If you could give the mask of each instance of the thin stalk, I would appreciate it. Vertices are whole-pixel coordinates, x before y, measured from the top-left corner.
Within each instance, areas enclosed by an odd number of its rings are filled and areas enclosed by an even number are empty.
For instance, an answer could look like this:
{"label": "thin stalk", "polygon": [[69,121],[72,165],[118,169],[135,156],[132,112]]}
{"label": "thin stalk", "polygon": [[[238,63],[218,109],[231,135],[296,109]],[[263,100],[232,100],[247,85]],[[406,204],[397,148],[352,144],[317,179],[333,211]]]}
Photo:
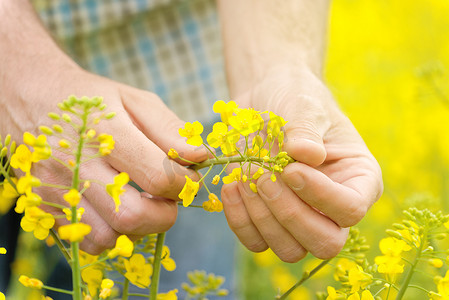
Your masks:
{"label": "thin stalk", "polygon": [[304,275],[301,279],[286,292],[278,298],[276,299],[281,300],[286,299],[290,293],[291,293],[298,287],[302,284],[309,279],[322,268],[326,265],[328,264],[331,259],[330,259],[322,261],[317,267],[316,267],[308,273]]}
{"label": "thin stalk", "polygon": [[[72,258],[71,264],[72,268],[73,297],[74,300],[82,300],[81,285],[81,271],[79,257],[79,242],[71,242]],[[76,154],[75,161],[75,166],[73,170],[72,188],[79,190],[78,189],[80,182],[80,169],[82,156],[82,152],[85,141],[83,134],[86,130],[86,126],[87,122],[88,112],[84,112],[82,116],[82,125],[79,131],[80,137]],[[78,207],[74,206],[71,208],[72,212],[72,216],[77,216],[77,208]],[[71,221],[72,224],[79,222],[76,217],[73,217]]]}
{"label": "thin stalk", "polygon": [[417,254],[413,263],[402,286],[397,295],[396,300],[398,300],[402,299],[407,289],[413,275],[416,267],[419,261],[420,257],[421,256],[424,244],[426,244],[427,231],[426,229],[423,233],[417,253]]}
{"label": "thin stalk", "polygon": [[61,293],[68,294],[73,294],[73,292],[71,291],[66,290],[57,288],[44,285],[43,284],[42,288],[45,289]]}
{"label": "thin stalk", "polygon": [[157,298],[158,289],[160,273],[161,268],[162,252],[166,232],[162,232],[164,233],[159,233],[157,236],[157,240],[155,250],[153,266],[153,272],[150,289],[149,299],[152,300],[156,300]]}
{"label": "thin stalk", "polygon": [[[264,162],[263,158],[261,158],[254,156],[246,156],[248,157],[243,156],[239,157],[240,156],[236,156],[234,157],[220,157],[217,159],[209,159],[195,165],[191,166],[189,166],[190,169],[197,170],[202,169],[208,167],[212,165],[223,164],[233,163],[246,162],[250,161],[253,162],[264,163]],[[289,163],[291,163],[295,161],[290,157],[288,157]],[[274,163],[274,159],[270,159],[267,163]]]}
{"label": "thin stalk", "polygon": [[128,300],[129,292],[129,281],[126,277],[125,279],[123,289],[122,300]]}
{"label": "thin stalk", "polygon": [[62,253],[66,260],[66,261],[70,263],[71,259],[70,253],[68,252],[66,248],[63,244],[62,242],[56,234],[53,228],[52,230],[51,228],[50,233],[50,234],[53,238],[56,244]]}

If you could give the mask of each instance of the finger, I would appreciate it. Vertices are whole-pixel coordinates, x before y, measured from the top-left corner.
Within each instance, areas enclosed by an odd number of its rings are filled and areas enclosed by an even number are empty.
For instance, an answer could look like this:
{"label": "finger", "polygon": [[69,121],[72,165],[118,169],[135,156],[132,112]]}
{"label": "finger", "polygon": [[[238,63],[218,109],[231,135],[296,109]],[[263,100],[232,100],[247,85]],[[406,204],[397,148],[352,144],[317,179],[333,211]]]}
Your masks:
{"label": "finger", "polygon": [[240,194],[236,183],[232,183],[223,186],[222,191],[222,198],[224,210],[229,226],[239,239],[243,245],[253,252],[261,252],[266,250],[268,246],[254,224],[249,216]]}
{"label": "finger", "polygon": [[[321,211],[335,222],[342,227],[349,227],[358,223],[365,215],[368,209],[379,197],[379,177],[368,171],[362,171],[367,168],[357,167],[357,170],[353,177],[346,178],[341,182],[336,182],[321,172],[304,164],[298,163],[294,163],[287,166],[282,174],[282,178],[288,185],[296,195],[311,206]],[[348,166],[344,166],[342,170],[350,170]]]}
{"label": "finger", "polygon": [[258,194],[253,192],[249,187],[249,182],[244,183],[239,183],[237,186],[248,212],[249,216],[268,245],[280,259],[286,262],[296,262],[303,258],[307,253],[303,246],[281,225],[267,206]]}
{"label": "finger", "polygon": [[[329,122],[321,105],[318,100],[308,96],[302,95],[293,95],[291,101],[292,105],[288,105],[285,111],[283,117],[288,121],[285,126],[285,139],[284,150],[296,160],[312,166],[317,166],[323,163],[326,157],[326,152],[323,141],[323,136],[329,126]],[[296,101],[297,105],[293,105]]]}
{"label": "finger", "polygon": [[179,128],[184,127],[185,122],[179,119],[155,94],[143,91],[126,86],[122,86],[120,90],[124,107],[137,127],[152,141],[166,153],[170,148],[174,148],[182,157],[192,161],[199,162],[205,160],[209,157],[209,153],[203,146],[198,147],[187,144],[185,138],[181,137],[178,132]]}
{"label": "finger", "polygon": [[342,229],[331,220],[305,203],[279,179],[272,183],[269,175],[265,174],[257,182],[258,191],[262,200],[273,214],[276,219],[301,245],[315,256],[321,259],[328,259],[337,255],[344,245],[348,233],[348,229]]}
{"label": "finger", "polygon": [[175,200],[179,200],[178,195],[186,182],[185,177],[186,175],[195,180],[198,178],[197,174],[193,171],[186,168],[168,158],[165,152],[164,152],[131,123],[131,120],[123,113],[118,113],[116,117],[103,128],[105,132],[113,134],[115,141],[115,148],[105,159],[117,170],[128,173],[131,179],[144,190],[152,195],[159,196]]}
{"label": "finger", "polygon": [[115,210],[115,204],[112,198],[107,193],[104,186],[94,182],[99,182],[112,183],[114,177],[119,173],[101,160],[93,160],[84,164],[80,174],[81,178],[85,180],[91,180],[92,184],[83,194],[92,206],[99,214],[113,229],[121,234],[143,235],[151,233],[157,233],[166,231],[175,223],[177,215],[177,203],[171,200],[151,195],[147,193],[141,193],[128,184],[124,186],[125,192],[120,196],[121,204],[117,213]]}

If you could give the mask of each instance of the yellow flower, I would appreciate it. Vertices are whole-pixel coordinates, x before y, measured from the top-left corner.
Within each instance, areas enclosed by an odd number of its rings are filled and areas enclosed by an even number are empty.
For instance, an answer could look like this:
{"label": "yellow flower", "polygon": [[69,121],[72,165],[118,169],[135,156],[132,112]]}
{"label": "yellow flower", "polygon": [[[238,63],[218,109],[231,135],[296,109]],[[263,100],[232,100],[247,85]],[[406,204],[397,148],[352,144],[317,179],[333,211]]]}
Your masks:
{"label": "yellow flower", "polygon": [[0,300],[5,300],[5,296],[1,291],[0,294]]}
{"label": "yellow flower", "polygon": [[[438,295],[433,298],[435,299],[440,299],[444,300],[449,299],[449,271],[446,271],[445,277],[437,276],[436,276],[434,280],[437,285],[438,293]],[[437,296],[441,296],[439,298]]]}
{"label": "yellow flower", "polygon": [[49,233],[49,229],[52,228],[55,222],[53,215],[46,213],[38,207],[29,207],[25,208],[25,214],[21,220],[21,226],[24,231],[29,232],[33,232],[34,236],[39,240],[43,240],[47,237]]}
{"label": "yellow flower", "polygon": [[103,272],[100,270],[96,268],[86,268],[82,270],[81,275],[81,276],[83,280],[87,285],[89,292],[91,296],[96,296],[97,292],[100,287],[102,280],[103,276]]}
{"label": "yellow flower", "polygon": [[253,174],[252,178],[256,180],[259,178],[260,178],[260,176],[264,174],[264,169],[262,167],[258,167],[260,168]]}
{"label": "yellow flower", "polygon": [[334,275],[334,279],[337,281],[342,281],[342,278],[346,277],[348,274],[349,270],[357,267],[357,264],[353,261],[345,258],[341,258],[337,261]]}
{"label": "yellow flower", "polygon": [[23,137],[24,143],[28,145],[33,147],[32,160],[34,162],[39,162],[37,161],[48,159],[51,155],[52,153],[51,148],[47,141],[47,137],[44,135],[40,135],[37,137],[28,132],[24,132]]}
{"label": "yellow flower", "polygon": [[16,186],[19,193],[23,194],[29,192],[31,192],[31,190],[33,187],[37,187],[41,185],[41,181],[36,177],[32,176],[30,173],[26,173],[26,175],[19,178],[19,179]]}
{"label": "yellow flower", "polygon": [[209,145],[215,148],[220,147],[222,151],[226,156],[230,156],[236,154],[237,150],[235,144],[240,140],[240,135],[237,131],[233,129],[228,132],[228,126],[224,123],[218,122],[213,125],[213,130],[207,137],[207,141]]}
{"label": "yellow flower", "polygon": [[188,176],[185,176],[186,180],[186,182],[183,188],[179,194],[178,197],[183,200],[183,207],[187,207],[191,204],[199,189],[199,183],[191,180]]}
{"label": "yellow flower", "polygon": [[384,255],[375,257],[375,262],[378,266],[378,272],[384,274],[392,282],[394,282],[397,274],[400,274],[404,272],[404,267],[402,263],[401,255],[403,251],[408,251],[412,248],[404,241],[391,237],[382,239],[379,243],[379,247],[381,251]]}
{"label": "yellow flower", "polygon": [[7,252],[6,248],[2,247],[0,247],[0,254],[6,254]]}
{"label": "yellow flower", "polygon": [[221,118],[222,122],[228,125],[229,125],[229,119],[232,115],[235,110],[238,106],[234,101],[230,101],[226,103],[224,101],[220,100],[216,102],[215,102],[213,106],[213,111],[216,113],[220,113]]}
{"label": "yellow flower", "polygon": [[162,251],[161,259],[162,257],[161,263],[167,271],[174,271],[176,268],[176,263],[170,256],[170,250],[168,246],[164,245]]}
{"label": "yellow flower", "polygon": [[109,251],[108,256],[110,258],[114,258],[117,256],[129,257],[131,256],[134,249],[134,245],[132,241],[125,235],[122,235],[117,238],[115,247]]}
{"label": "yellow flower", "polygon": [[101,299],[105,299],[109,297],[111,294],[111,290],[114,285],[114,283],[112,280],[108,279],[103,279],[101,283],[101,289],[102,289],[99,296]]}
{"label": "yellow flower", "polygon": [[167,154],[170,158],[175,159],[179,157],[179,155],[177,151],[175,149],[171,148],[170,148]]}
{"label": "yellow flower", "polygon": [[81,195],[77,189],[73,189],[73,188],[63,195],[64,200],[69,203],[71,207],[77,206],[80,201],[81,197]]}
{"label": "yellow flower", "polygon": [[429,259],[429,264],[436,268],[441,268],[443,265],[443,261],[441,259],[437,259],[433,258],[435,259]]}
{"label": "yellow flower", "polygon": [[30,278],[24,275],[21,275],[18,280],[19,280],[20,283],[26,287],[38,289],[42,289],[43,285],[42,281],[39,280],[34,278]]}
{"label": "yellow flower", "polygon": [[97,139],[100,144],[99,149],[99,153],[103,156],[109,155],[114,148],[115,144],[115,142],[112,136],[113,135],[104,134],[100,134],[97,138]]}
{"label": "yellow flower", "polygon": [[24,173],[30,172],[32,163],[32,154],[28,147],[22,144],[17,147],[15,153],[11,156],[11,160],[10,164],[13,168],[17,169],[21,169]]}
{"label": "yellow flower", "polygon": [[213,178],[212,182],[211,183],[215,185],[216,185],[218,184],[220,180],[220,176],[219,175],[215,175]]}
{"label": "yellow flower", "polygon": [[231,173],[223,178],[223,182],[224,184],[228,184],[235,181],[240,181],[242,177],[242,171],[240,167],[233,169]]}
{"label": "yellow flower", "polygon": [[[63,211],[65,213],[66,217],[67,220],[70,221],[72,220],[72,213],[71,209],[67,208],[64,208]],[[77,221],[79,221],[81,220],[83,213],[84,215],[85,209],[83,207],[81,207],[77,209]]]}
{"label": "yellow flower", "polygon": [[251,190],[255,193],[259,192],[257,191],[257,187],[255,183],[251,182],[250,185],[249,184]]}
{"label": "yellow flower", "polygon": [[[16,190],[11,184],[8,180],[4,180],[2,185],[0,185],[0,215],[7,213],[9,210],[14,204],[16,199],[19,195]],[[12,180],[14,184],[17,184],[17,178],[13,177],[11,177],[11,181]]]}
{"label": "yellow flower", "polygon": [[153,270],[151,264],[147,263],[143,255],[141,254],[135,254],[128,260],[124,260],[126,271],[125,276],[130,282],[139,287],[144,288],[148,287],[151,282],[150,276],[151,277]]}
{"label": "yellow flower", "polygon": [[120,204],[121,204],[120,197],[125,191],[122,186],[126,185],[129,181],[129,176],[127,173],[123,172],[114,177],[114,183],[112,184],[107,184],[106,186],[106,190],[108,194],[112,197],[115,203],[115,211],[118,212]]}
{"label": "yellow flower", "polygon": [[345,299],[345,296],[342,294],[336,291],[334,287],[330,286],[328,286],[327,289],[328,295],[326,299],[327,300],[341,300]]}
{"label": "yellow flower", "polygon": [[198,146],[202,145],[203,141],[200,135],[203,131],[203,126],[200,122],[196,121],[192,123],[186,121],[184,128],[180,128],[178,132],[180,136],[184,137],[188,138],[187,139],[186,143],[190,145],[197,146]]}
{"label": "yellow flower", "polygon": [[178,299],[177,295],[178,291],[177,288],[166,293],[159,293],[157,296],[157,300],[176,300]]}
{"label": "yellow flower", "polygon": [[90,225],[82,223],[72,223],[74,224],[69,224],[59,227],[58,232],[61,239],[69,240],[71,242],[81,242],[84,238],[84,236],[88,235],[91,231],[92,229]]}
{"label": "yellow flower", "polygon": [[23,213],[25,209],[25,208],[29,207],[38,206],[42,203],[42,199],[39,195],[32,192],[27,192],[26,194],[19,197],[16,203],[15,211],[18,213]]}
{"label": "yellow flower", "polygon": [[371,283],[373,279],[372,275],[365,273],[361,267],[357,266],[356,268],[352,268],[348,273],[348,283],[351,287],[351,293],[354,293],[359,291],[359,289],[364,289],[367,285]]}
{"label": "yellow flower", "polygon": [[223,209],[223,205],[222,203],[215,194],[211,193],[210,193],[208,199],[209,197],[209,200],[204,202],[203,203],[202,205],[203,209],[209,212],[221,212]]}
{"label": "yellow flower", "polygon": [[241,134],[244,136],[247,136],[252,133],[262,129],[263,127],[263,120],[260,115],[259,112],[252,109],[238,109],[235,116],[230,116],[229,121],[230,125]]}
{"label": "yellow flower", "polygon": [[279,135],[281,127],[283,127],[287,122],[281,117],[272,112],[269,112],[269,115],[270,119],[267,125],[267,134],[271,134],[273,137],[277,137]]}

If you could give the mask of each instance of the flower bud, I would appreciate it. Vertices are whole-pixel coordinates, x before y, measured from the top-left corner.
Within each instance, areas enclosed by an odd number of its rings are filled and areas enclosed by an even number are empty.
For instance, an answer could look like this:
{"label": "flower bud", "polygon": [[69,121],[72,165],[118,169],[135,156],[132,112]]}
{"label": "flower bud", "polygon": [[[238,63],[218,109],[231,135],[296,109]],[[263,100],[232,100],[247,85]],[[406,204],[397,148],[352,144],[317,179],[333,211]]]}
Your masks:
{"label": "flower bud", "polygon": [[44,134],[49,135],[53,135],[53,130],[50,128],[46,126],[39,126],[39,130]]}

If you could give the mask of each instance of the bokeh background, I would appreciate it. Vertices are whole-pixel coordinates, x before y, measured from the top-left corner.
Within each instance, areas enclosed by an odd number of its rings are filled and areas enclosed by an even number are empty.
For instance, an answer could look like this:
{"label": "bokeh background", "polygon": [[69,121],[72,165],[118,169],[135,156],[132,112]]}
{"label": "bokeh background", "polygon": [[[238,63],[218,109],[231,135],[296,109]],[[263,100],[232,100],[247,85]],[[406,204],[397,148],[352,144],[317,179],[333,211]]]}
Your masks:
{"label": "bokeh background", "polygon": [[[371,260],[379,254],[378,241],[386,236],[385,230],[402,218],[402,210],[411,206],[449,212],[449,0],[414,0],[410,1],[392,0],[334,0],[331,7],[328,50],[325,77],[329,87],[343,110],[352,121],[381,165],[385,188],[384,195],[372,208],[358,227],[371,246],[368,256]],[[267,295],[285,291],[299,279],[304,271],[310,270],[320,262],[310,257],[303,262],[292,265],[280,263],[270,252],[254,255],[242,250],[244,258],[241,263],[244,269],[242,289],[245,299],[268,299]],[[327,285],[338,286],[332,277],[332,268],[323,270],[303,288],[294,293],[290,299],[316,299],[316,291],[326,291]],[[422,283],[430,290],[437,290],[432,280],[431,276],[417,276],[415,282]],[[426,293],[411,289],[405,299],[428,299]],[[445,265],[440,271],[443,276],[449,266]]]}

